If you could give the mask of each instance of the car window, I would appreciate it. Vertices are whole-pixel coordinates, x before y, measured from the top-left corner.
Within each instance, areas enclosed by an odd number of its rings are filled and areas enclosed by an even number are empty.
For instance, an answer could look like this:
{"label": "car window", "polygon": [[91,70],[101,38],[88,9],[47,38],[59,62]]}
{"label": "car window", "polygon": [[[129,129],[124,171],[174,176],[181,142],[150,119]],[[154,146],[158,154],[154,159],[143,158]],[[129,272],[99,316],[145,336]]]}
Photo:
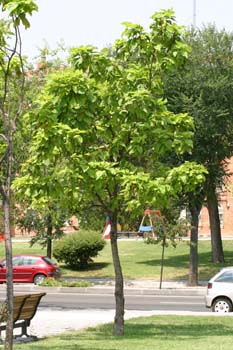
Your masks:
{"label": "car window", "polygon": [[36,265],[39,259],[35,257],[30,257],[30,256],[28,257],[23,257],[23,263],[24,267],[26,264],[27,266],[30,265]]}
{"label": "car window", "polygon": [[220,276],[216,278],[214,282],[222,282],[233,283],[233,271],[227,271],[223,272]]}
{"label": "car window", "polygon": [[49,265],[55,265],[55,264],[51,259],[47,257],[43,257],[42,259]]}
{"label": "car window", "polygon": [[15,257],[12,259],[12,262],[13,266],[17,266],[22,265],[22,258],[20,256],[18,257],[19,256]]}

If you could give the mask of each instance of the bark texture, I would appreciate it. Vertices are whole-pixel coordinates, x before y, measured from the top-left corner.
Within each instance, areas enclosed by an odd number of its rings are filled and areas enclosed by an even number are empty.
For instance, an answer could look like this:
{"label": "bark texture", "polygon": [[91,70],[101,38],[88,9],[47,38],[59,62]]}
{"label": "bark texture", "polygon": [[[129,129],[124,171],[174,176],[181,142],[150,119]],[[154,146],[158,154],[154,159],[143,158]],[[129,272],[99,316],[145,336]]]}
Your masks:
{"label": "bark texture", "polygon": [[124,306],[125,302],[124,295],[124,283],[121,265],[119,256],[117,240],[117,216],[113,215],[111,219],[111,248],[115,274],[115,306],[116,304],[113,331],[113,335],[118,336],[123,336],[124,334]]}
{"label": "bark texture", "polygon": [[51,260],[52,256],[52,236],[53,232],[52,219],[50,215],[48,215],[47,220],[47,255]]}
{"label": "bark texture", "polygon": [[215,189],[213,186],[208,193],[207,198],[208,209],[210,226],[211,236],[212,258],[212,262],[217,263],[223,263],[224,261],[224,255],[222,243],[221,232],[221,228],[219,214],[218,205],[218,201]]}
{"label": "bark texture", "polygon": [[4,216],[5,228],[5,247],[6,255],[7,277],[7,316],[6,335],[5,339],[4,350],[11,350],[13,347],[13,283],[12,260],[12,245],[11,241],[10,222],[10,208],[9,201],[7,197],[5,197],[3,201]]}
{"label": "bark texture", "polygon": [[197,286],[198,284],[198,223],[201,207],[190,203],[189,208],[191,215],[191,225],[190,246],[190,259],[189,274],[189,278],[188,285],[191,286]]}

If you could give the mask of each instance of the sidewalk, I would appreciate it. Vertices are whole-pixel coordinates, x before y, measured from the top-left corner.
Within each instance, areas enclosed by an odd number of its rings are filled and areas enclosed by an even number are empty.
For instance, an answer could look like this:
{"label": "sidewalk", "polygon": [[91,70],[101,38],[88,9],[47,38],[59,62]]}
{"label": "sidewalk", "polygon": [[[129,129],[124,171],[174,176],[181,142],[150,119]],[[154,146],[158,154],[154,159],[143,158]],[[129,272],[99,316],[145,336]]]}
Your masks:
{"label": "sidewalk", "polygon": [[[31,341],[36,337],[38,339],[46,337],[55,336],[62,333],[72,331],[76,331],[90,327],[94,327],[101,324],[110,323],[114,321],[115,310],[90,309],[82,310],[50,309],[39,308],[31,323],[31,324],[28,330],[29,338],[20,338],[16,341],[20,343]],[[211,311],[203,312],[175,311],[167,311],[155,310],[149,311],[129,310],[125,310],[125,314],[124,319],[126,320],[137,317],[145,317],[155,315],[184,315],[201,316],[205,317],[207,316],[220,317],[223,315],[216,313],[211,313]],[[14,334],[19,334],[20,330],[15,329]],[[231,316],[229,313],[223,316]]]}
{"label": "sidewalk", "polygon": [[[124,279],[124,293],[130,295],[128,294],[153,295],[169,295],[173,294],[180,295],[204,295],[206,291],[207,281],[203,281],[199,282],[199,285],[194,287],[190,287],[187,285],[187,281],[162,281],[161,288],[160,287],[160,282],[155,280],[134,280]],[[87,288],[85,292],[93,292],[93,289],[98,290],[103,293],[112,293],[114,290],[114,286],[115,284],[114,280],[108,279],[109,280],[93,279],[87,279],[94,284],[94,287]]]}
{"label": "sidewalk", "polygon": [[[199,281],[199,285],[194,287],[190,287],[187,285],[187,281],[163,281],[160,290],[160,282],[155,280],[136,280],[124,279],[124,294],[127,295],[170,295],[174,294],[179,295],[204,295],[206,291],[207,281]],[[67,280],[71,281],[84,280],[89,281],[93,285],[90,287],[41,287],[37,285],[31,284],[15,284],[15,291],[23,293],[38,292],[44,292],[48,293],[52,291],[55,291],[59,293],[80,293],[93,294],[97,292],[103,294],[114,294],[114,287],[115,283],[113,279],[106,279],[92,278],[84,279],[82,278],[78,279],[70,278]],[[4,284],[1,288],[7,288]]]}
{"label": "sidewalk", "polygon": [[[36,314],[31,323],[30,330],[30,334],[39,338],[59,334],[64,332],[78,330],[94,326],[105,323],[109,323],[114,321],[115,310],[85,309],[87,310],[68,310],[50,309],[52,310],[39,309]],[[202,312],[176,311],[167,311],[155,310],[149,311],[129,310],[125,310],[125,320],[136,317],[143,317],[155,315],[177,315],[208,316],[221,316],[220,314],[214,313],[210,311]]]}

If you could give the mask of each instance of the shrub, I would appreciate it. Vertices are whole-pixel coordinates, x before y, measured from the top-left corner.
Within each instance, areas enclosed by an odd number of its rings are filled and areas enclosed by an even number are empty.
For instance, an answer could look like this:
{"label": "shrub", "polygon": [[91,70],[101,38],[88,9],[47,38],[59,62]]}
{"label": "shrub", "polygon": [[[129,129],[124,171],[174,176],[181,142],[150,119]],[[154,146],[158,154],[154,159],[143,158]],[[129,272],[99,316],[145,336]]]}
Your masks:
{"label": "shrub", "polygon": [[61,281],[53,278],[51,277],[47,278],[45,278],[40,285],[40,286],[44,286],[55,287],[61,286]]}
{"label": "shrub", "polygon": [[52,278],[45,278],[45,279],[40,285],[40,286],[51,287],[80,287],[78,288],[85,287],[91,287],[92,285],[92,283],[88,281],[82,280],[78,281],[74,281],[58,280],[51,277]]}
{"label": "shrub", "polygon": [[82,280],[78,281],[62,281],[62,286],[65,287],[73,287],[82,288],[91,287],[92,285],[92,283],[88,281]]}
{"label": "shrub", "polygon": [[72,234],[67,235],[55,243],[53,251],[54,256],[59,262],[63,262],[73,268],[85,268],[91,260],[91,258],[96,257],[98,254],[104,247],[106,243],[104,239],[102,238],[101,234],[93,231],[80,231],[80,232]]}

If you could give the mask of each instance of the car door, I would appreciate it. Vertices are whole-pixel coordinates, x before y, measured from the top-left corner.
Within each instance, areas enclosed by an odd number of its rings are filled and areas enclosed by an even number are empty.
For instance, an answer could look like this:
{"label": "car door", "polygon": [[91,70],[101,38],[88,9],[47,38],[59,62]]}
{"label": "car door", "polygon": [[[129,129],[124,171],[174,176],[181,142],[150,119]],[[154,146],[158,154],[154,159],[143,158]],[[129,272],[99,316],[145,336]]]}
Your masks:
{"label": "car door", "polygon": [[[20,280],[19,267],[20,264],[22,260],[20,256],[15,256],[17,257],[13,257],[12,262],[13,282],[16,282]],[[0,268],[0,282],[6,282],[6,260],[5,260],[1,263]]]}
{"label": "car door", "polygon": [[0,282],[5,282],[6,280],[6,262],[5,260],[1,262],[0,267]]}
{"label": "car door", "polygon": [[13,270],[13,282],[22,282],[24,277],[22,271],[23,258],[20,256],[16,256],[12,258]]}
{"label": "car door", "polygon": [[37,257],[29,256],[23,256],[21,265],[18,268],[18,275],[20,279],[21,282],[33,282],[33,279],[36,272],[38,261],[39,260]]}
{"label": "car door", "polygon": [[222,296],[226,296],[232,300],[233,300],[233,270],[229,270],[231,269],[225,271],[217,277],[214,281],[214,285],[215,291],[218,295]]}

